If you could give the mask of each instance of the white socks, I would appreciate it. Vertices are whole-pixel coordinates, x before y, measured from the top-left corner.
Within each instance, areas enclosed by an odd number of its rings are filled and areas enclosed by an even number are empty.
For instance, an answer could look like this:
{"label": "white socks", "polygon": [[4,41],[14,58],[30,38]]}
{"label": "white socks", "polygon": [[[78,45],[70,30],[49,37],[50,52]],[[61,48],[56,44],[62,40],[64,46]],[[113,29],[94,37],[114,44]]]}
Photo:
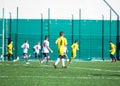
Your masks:
{"label": "white socks", "polygon": [[65,66],[65,62],[64,58],[60,59],[59,57],[55,63],[55,65],[59,65],[58,64],[60,61],[61,59],[62,63],[63,68]]}

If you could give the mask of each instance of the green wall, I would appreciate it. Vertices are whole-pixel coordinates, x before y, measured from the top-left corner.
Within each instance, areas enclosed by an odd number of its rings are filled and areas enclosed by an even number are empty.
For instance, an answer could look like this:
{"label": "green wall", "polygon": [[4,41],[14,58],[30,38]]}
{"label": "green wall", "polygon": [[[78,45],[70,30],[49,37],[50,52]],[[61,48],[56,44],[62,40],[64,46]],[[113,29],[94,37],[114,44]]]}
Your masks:
{"label": "green wall", "polygon": [[[20,57],[21,55],[22,57],[22,51],[21,46],[25,39],[28,39],[29,41],[30,48],[29,53],[33,54],[32,47],[39,41],[44,40],[45,35],[49,35],[50,47],[53,49],[54,53],[50,54],[52,60],[56,60],[56,59],[58,56],[57,49],[57,45],[55,45],[55,41],[59,35],[59,32],[63,30],[68,41],[68,53],[69,59],[71,56],[71,48],[72,42],[77,39],[78,41],[79,39],[79,46],[80,50],[77,52],[77,56],[76,59],[81,60],[101,60],[102,58],[102,45],[105,45],[104,46],[104,55],[103,53],[105,60],[111,59],[109,57],[109,49],[110,31],[110,21],[106,20],[104,22],[104,43],[102,44],[102,20],[81,20],[79,23],[79,20],[71,20],[53,19],[49,20],[45,19],[43,21],[39,19],[19,19],[18,22],[18,34],[16,28],[17,22],[16,24],[17,20],[16,19],[12,19],[12,39],[14,42],[14,47],[18,49],[17,51],[15,49],[14,54],[17,52]],[[112,31],[111,37],[114,43],[116,44],[116,21],[112,21],[111,27],[111,31]],[[0,29],[2,29],[2,20],[0,20]],[[8,25],[8,30],[9,28],[10,21],[8,18],[8,23],[5,25]],[[18,41],[17,44],[16,46],[16,41]],[[79,24],[80,22],[80,26]],[[41,25],[42,23],[42,27]],[[9,30],[8,32],[10,32]],[[7,41],[7,38],[6,39]],[[73,37],[73,40],[72,39]]]}

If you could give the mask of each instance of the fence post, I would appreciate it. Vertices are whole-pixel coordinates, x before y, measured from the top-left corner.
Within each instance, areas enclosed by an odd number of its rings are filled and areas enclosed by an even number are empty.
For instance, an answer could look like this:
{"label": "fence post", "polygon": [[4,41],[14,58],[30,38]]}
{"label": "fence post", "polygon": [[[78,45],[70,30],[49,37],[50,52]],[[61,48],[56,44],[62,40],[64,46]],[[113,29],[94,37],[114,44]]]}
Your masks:
{"label": "fence post", "polygon": [[102,59],[104,62],[104,15],[102,15]]}

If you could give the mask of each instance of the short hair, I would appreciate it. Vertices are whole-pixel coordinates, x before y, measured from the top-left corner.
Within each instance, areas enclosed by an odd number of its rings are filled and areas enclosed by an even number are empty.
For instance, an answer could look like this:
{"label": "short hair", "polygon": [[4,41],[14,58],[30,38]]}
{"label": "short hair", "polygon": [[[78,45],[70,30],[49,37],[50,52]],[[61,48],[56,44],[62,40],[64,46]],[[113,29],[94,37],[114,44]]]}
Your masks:
{"label": "short hair", "polygon": [[77,41],[79,40],[75,40],[75,43],[79,42]]}
{"label": "short hair", "polygon": [[45,36],[45,39],[49,38],[47,37],[49,36]]}
{"label": "short hair", "polygon": [[58,34],[61,36],[63,36],[64,32],[62,31]]}
{"label": "short hair", "polygon": [[110,40],[109,43],[113,41],[111,40]]}
{"label": "short hair", "polygon": [[27,40],[25,40],[25,43],[29,41]]}

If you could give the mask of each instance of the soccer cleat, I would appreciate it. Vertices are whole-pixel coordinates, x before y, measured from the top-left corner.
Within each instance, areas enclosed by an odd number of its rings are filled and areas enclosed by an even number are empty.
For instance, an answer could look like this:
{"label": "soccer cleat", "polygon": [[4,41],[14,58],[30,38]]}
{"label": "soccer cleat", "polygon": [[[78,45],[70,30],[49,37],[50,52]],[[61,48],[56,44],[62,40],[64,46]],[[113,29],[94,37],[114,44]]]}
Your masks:
{"label": "soccer cleat", "polygon": [[67,66],[62,66],[62,68],[67,68]]}
{"label": "soccer cleat", "polygon": [[113,61],[116,62],[118,60],[116,59]]}
{"label": "soccer cleat", "polygon": [[53,65],[56,70],[57,67],[54,63]]}

